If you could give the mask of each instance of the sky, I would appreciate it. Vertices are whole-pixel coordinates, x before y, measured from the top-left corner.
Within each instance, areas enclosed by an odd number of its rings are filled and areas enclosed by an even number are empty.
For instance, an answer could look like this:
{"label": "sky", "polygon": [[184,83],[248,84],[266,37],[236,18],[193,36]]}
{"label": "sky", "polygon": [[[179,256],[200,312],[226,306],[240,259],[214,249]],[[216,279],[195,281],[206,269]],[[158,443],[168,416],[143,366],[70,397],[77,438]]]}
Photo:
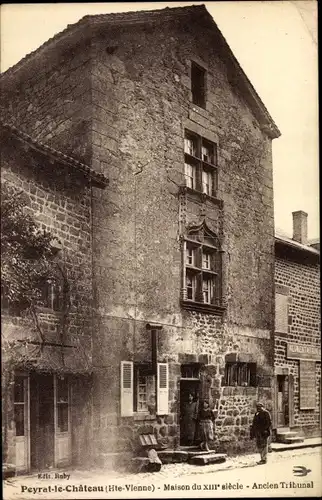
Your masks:
{"label": "sky", "polygon": [[204,2],[128,2],[25,4],[2,4],[0,13],[1,41],[1,71],[4,71],[69,24],[76,22],[84,15],[139,10],[147,10],[203,3],[216,22],[242,67],[282,133],[280,138],[273,140],[274,197],[276,229],[292,237],[292,211],[303,210],[308,213],[308,238],[319,238],[319,175],[318,152],[318,89],[317,56],[317,4],[316,0],[274,1],[260,1]]}

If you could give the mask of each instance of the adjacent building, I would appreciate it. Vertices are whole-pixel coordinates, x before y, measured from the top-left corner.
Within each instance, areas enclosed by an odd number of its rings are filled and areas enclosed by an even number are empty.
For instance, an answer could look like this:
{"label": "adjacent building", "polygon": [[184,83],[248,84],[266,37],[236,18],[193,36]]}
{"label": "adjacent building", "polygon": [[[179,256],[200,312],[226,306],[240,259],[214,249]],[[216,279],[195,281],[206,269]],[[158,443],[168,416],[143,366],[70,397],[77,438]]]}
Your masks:
{"label": "adjacent building", "polygon": [[[273,411],[274,351],[274,270],[275,248],[273,205],[272,141],[281,134],[204,5],[156,11],[87,16],[54,37],[2,75],[2,113],[7,122],[51,148],[57,149],[89,166],[92,178],[109,178],[109,188],[104,190],[90,182],[91,196],[83,185],[75,191],[72,182],[63,203],[52,207],[60,213],[39,213],[53,219],[65,236],[72,226],[76,231],[67,240],[81,278],[71,274],[77,291],[82,292],[82,278],[93,286],[93,302],[87,301],[89,288],[77,303],[84,322],[91,320],[91,418],[90,430],[95,457],[102,460],[113,453],[134,449],[140,435],[154,435],[160,447],[185,446],[180,417],[189,392],[198,400],[209,399],[216,410],[216,449],[240,451],[250,449],[249,426],[256,400],[260,399]],[[81,212],[80,227],[66,222],[71,210]],[[84,323],[74,324],[74,339],[83,338]],[[46,189],[58,195],[55,178]],[[70,207],[69,198],[78,194],[78,205]],[[77,412],[76,421],[85,426],[83,412]],[[82,442],[82,434],[75,428],[75,439]],[[85,233],[78,234],[83,223],[87,223]]]}
{"label": "adjacent building", "polygon": [[312,245],[307,238],[307,213],[300,211],[293,213],[293,239],[277,234],[275,241],[275,297],[276,305],[275,328],[275,380],[275,402],[274,423],[278,439],[295,440],[298,436],[309,437],[319,436],[321,432],[321,347],[320,324],[320,259],[319,242],[315,240]]}
{"label": "adjacent building", "polygon": [[60,467],[88,460],[92,433],[91,423],[92,415],[91,385],[92,363],[92,339],[93,319],[91,303],[92,297],[92,243],[91,188],[102,189],[106,186],[107,179],[84,164],[34,140],[27,134],[10,125],[0,122],[1,156],[1,179],[3,184],[9,185],[13,193],[23,193],[26,204],[26,209],[41,228],[51,232],[56,252],[47,279],[40,285],[43,297],[42,306],[36,305],[33,316],[12,308],[5,290],[1,288],[2,330],[2,411],[3,461],[14,465],[18,473],[52,467]]}

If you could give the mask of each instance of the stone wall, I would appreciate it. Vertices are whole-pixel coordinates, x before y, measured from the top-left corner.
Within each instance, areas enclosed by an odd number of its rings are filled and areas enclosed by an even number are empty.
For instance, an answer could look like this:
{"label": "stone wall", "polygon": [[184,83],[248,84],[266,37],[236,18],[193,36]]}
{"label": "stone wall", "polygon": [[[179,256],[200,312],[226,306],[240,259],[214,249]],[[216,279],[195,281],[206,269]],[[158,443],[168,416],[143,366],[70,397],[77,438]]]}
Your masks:
{"label": "stone wall", "polygon": [[[268,375],[272,375],[271,337],[273,316],[273,221],[271,142],[262,131],[243,98],[230,87],[224,65],[215,50],[210,50],[205,32],[202,40],[192,32],[187,35],[179,26],[163,24],[161,29],[127,28],[120,31],[112,29],[93,42],[93,162],[108,172],[110,183],[108,194],[98,192],[94,208],[94,242],[96,283],[99,310],[96,345],[98,365],[110,363],[109,352],[113,344],[121,359],[150,360],[150,347],[145,330],[145,322],[156,322],[163,325],[159,352],[160,360],[176,365],[180,354],[223,354],[240,348],[259,357],[258,364]],[[224,251],[224,288],[228,306],[225,317],[183,314],[179,304],[182,266],[182,250],[180,238],[189,223],[199,223],[204,220],[221,237]],[[222,210],[209,201],[203,203],[179,194],[179,188],[184,182],[183,140],[185,127],[218,144],[219,166],[219,196],[224,202]],[[191,58],[208,69],[208,98],[206,111],[191,104],[189,75]],[[120,389],[114,380],[119,376],[118,361],[115,357],[116,366],[108,368],[113,373],[112,394],[107,375],[100,380],[103,386],[109,385],[109,395],[104,394],[99,406],[117,410]],[[169,397],[178,407],[180,398],[178,374],[169,379],[173,391]],[[118,47],[112,55],[104,50],[109,39]],[[251,406],[256,397],[253,393],[246,398]],[[218,379],[214,378],[215,387],[218,393]],[[106,438],[106,447],[112,441]]]}
{"label": "stone wall", "polygon": [[[96,446],[105,452],[118,448],[124,436],[114,431],[131,425],[119,417],[120,383],[120,360],[150,361],[151,351],[145,325],[154,322],[164,325],[159,348],[159,360],[170,364],[170,403],[172,424],[154,419],[153,426],[160,438],[160,429],[166,426],[172,442],[178,439],[178,422],[180,355],[219,355],[212,366],[216,374],[210,384],[216,397],[222,397],[221,379],[224,356],[230,352],[251,353],[267,377],[272,375],[271,338],[273,327],[273,254],[274,248],[271,140],[263,130],[237,85],[232,85],[221,47],[211,29],[196,22],[182,24],[175,20],[148,25],[111,25],[94,30],[89,49],[82,42],[61,59],[61,47],[51,54],[45,50],[38,56],[38,72],[26,76],[23,69],[18,86],[16,77],[9,79],[12,89],[19,89],[19,94],[6,93],[5,114],[10,115],[30,133],[65,151],[89,161],[94,168],[108,175],[111,184],[105,192],[93,190],[93,240],[95,323],[93,340],[94,384],[94,433]],[[224,253],[223,286],[227,309],[222,317],[182,312],[180,305],[182,262],[181,239],[189,223],[204,222],[219,235]],[[179,193],[184,180],[183,141],[185,127],[218,144],[219,185],[218,196],[223,202],[222,210],[210,200],[204,202]],[[207,101],[205,110],[192,104],[190,77],[191,59],[207,69]],[[256,395],[248,393],[244,406],[251,405]],[[132,430],[142,426],[132,417]],[[47,58],[47,63],[42,70],[39,61]],[[31,113],[27,112],[26,100],[32,106]]]}
{"label": "stone wall", "polygon": [[301,410],[299,398],[299,368],[300,361],[295,359],[287,359],[287,343],[311,345],[318,348],[321,344],[320,331],[320,270],[317,258],[309,255],[295,258],[295,257],[277,255],[275,269],[275,284],[285,287],[288,292],[288,314],[289,320],[288,333],[283,334],[276,332],[275,337],[275,366],[288,368],[290,373],[294,378],[294,419],[293,428],[300,429],[306,436],[319,435],[321,423],[321,364],[318,360],[315,364],[316,386],[316,408],[311,410]]}
{"label": "stone wall", "polygon": [[68,40],[56,47],[50,51],[39,51],[38,55],[31,64],[22,65],[18,73],[14,72],[1,79],[1,101],[2,119],[14,125],[20,130],[29,134],[36,140],[50,145],[67,155],[81,159],[86,163],[90,158],[91,152],[90,132],[91,108],[90,52],[84,31],[78,42],[78,50],[74,55]]}

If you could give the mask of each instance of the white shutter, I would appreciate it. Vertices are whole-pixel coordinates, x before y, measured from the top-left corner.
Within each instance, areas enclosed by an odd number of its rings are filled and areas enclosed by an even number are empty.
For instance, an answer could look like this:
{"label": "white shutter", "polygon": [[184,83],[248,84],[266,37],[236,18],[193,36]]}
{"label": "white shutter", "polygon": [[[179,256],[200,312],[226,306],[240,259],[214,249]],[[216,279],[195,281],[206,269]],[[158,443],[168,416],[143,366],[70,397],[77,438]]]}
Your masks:
{"label": "white shutter", "polygon": [[120,400],[121,406],[121,416],[131,416],[133,413],[133,362],[129,361],[121,361],[121,402]]}
{"label": "white shutter", "polygon": [[158,386],[157,401],[157,414],[161,415],[164,414],[168,414],[169,410],[168,411],[169,402],[168,404],[169,396],[169,390],[168,363],[158,363],[158,370],[157,374],[158,378],[158,383],[157,388]]}

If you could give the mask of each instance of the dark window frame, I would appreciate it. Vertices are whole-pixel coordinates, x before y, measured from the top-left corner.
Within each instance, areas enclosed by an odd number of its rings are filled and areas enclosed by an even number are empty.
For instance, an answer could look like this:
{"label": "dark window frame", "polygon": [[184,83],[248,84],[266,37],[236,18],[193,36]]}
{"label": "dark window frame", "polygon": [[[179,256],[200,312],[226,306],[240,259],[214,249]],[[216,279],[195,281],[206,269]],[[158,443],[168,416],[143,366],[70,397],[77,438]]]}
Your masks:
{"label": "dark window frame", "polygon": [[42,307],[50,310],[56,312],[60,312],[62,308],[62,300],[63,288],[61,284],[58,279],[54,278],[46,278],[41,284],[41,291]]}
{"label": "dark window frame", "polygon": [[222,386],[245,387],[257,387],[257,367],[256,363],[240,362],[225,362],[225,372]]}
{"label": "dark window frame", "polygon": [[[196,192],[199,194],[211,199],[216,199],[218,194],[218,151],[217,144],[187,129],[186,128],[184,139],[184,170],[185,186],[189,191]],[[209,190],[205,188],[205,173],[208,177]],[[192,173],[187,170],[191,169]]]}
{"label": "dark window frame", "polygon": [[[208,312],[221,312],[226,308],[223,306],[222,285],[222,252],[219,240],[217,236],[209,231],[204,225],[197,228],[191,228],[188,232],[183,241],[183,275],[182,298],[181,303],[183,307],[190,309],[199,309]],[[211,286],[210,299],[206,301],[204,286],[206,280],[211,281]],[[191,287],[187,285],[189,276],[194,280],[194,294],[191,294]],[[205,253],[209,258],[209,265],[207,268],[203,266]],[[195,255],[192,261],[186,256],[191,254],[191,250]]]}
{"label": "dark window frame", "polygon": [[201,66],[195,62],[191,60],[191,85],[192,103],[204,109],[206,108],[207,87],[206,83],[207,73],[206,69]]}

